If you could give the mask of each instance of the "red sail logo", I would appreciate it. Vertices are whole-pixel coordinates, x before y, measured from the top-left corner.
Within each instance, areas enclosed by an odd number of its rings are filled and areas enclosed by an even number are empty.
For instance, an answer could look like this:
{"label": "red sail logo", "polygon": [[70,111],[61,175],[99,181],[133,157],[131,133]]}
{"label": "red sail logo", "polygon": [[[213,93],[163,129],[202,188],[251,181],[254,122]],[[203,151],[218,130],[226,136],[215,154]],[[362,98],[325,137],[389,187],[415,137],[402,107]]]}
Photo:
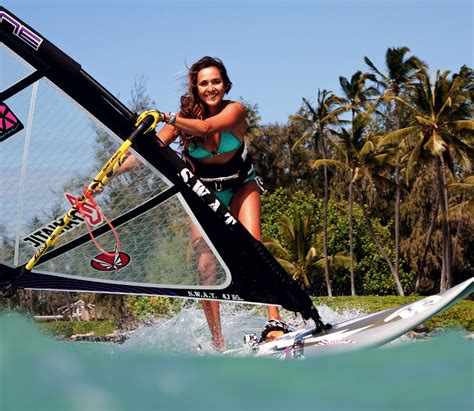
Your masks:
{"label": "red sail logo", "polygon": [[[92,205],[85,201],[82,207],[82,214],[84,218],[88,220],[89,224],[93,226],[96,226],[102,223],[102,217],[100,213]],[[68,193],[65,193],[65,196],[72,207],[75,205],[78,198]]]}
{"label": "red sail logo", "polygon": [[102,271],[116,271],[121,269],[125,267],[129,264],[130,260],[130,256],[123,252],[118,252],[112,256],[104,254],[100,254],[92,258],[91,263],[91,267],[97,270]]}

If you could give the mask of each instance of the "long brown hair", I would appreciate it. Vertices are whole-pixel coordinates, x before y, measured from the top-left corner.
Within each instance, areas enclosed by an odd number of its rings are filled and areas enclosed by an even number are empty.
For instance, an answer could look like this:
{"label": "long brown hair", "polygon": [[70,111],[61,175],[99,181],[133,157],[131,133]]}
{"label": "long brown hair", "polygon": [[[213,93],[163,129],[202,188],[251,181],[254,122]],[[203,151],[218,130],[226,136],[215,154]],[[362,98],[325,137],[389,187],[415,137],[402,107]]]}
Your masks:
{"label": "long brown hair", "polygon": [[[208,117],[209,114],[206,106],[202,102],[198,96],[197,85],[197,77],[200,70],[210,67],[216,67],[219,71],[223,79],[225,94],[226,94],[232,89],[232,83],[229,78],[225,67],[222,61],[215,57],[205,56],[200,59],[191,66],[188,73],[188,79],[187,92],[180,98],[180,116],[185,118],[198,119],[202,120]],[[181,134],[181,144],[186,149],[191,141],[193,140],[199,143],[202,139],[202,137],[189,135],[181,131],[176,130],[176,137]]]}

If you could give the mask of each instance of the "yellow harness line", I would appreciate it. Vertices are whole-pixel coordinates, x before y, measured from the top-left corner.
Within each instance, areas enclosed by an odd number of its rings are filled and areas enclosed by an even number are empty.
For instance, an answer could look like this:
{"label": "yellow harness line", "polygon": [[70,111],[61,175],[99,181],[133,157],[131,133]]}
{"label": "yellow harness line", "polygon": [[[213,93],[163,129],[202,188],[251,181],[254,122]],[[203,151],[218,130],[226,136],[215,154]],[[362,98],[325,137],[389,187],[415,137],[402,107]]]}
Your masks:
{"label": "yellow harness line", "polygon": [[[116,173],[127,157],[127,151],[131,146],[135,137],[141,133],[145,134],[153,130],[159,121],[162,121],[162,117],[159,112],[153,110],[142,113],[137,119],[135,124],[137,127],[127,140],[122,144],[96,176],[86,189],[90,195],[97,189],[104,187]],[[78,206],[74,205],[59,221],[59,225],[54,230],[48,238],[37,250],[34,255],[25,266],[26,270],[31,271],[48,249],[56,243],[61,233],[78,211]],[[76,202],[83,203],[90,201],[84,194]]]}

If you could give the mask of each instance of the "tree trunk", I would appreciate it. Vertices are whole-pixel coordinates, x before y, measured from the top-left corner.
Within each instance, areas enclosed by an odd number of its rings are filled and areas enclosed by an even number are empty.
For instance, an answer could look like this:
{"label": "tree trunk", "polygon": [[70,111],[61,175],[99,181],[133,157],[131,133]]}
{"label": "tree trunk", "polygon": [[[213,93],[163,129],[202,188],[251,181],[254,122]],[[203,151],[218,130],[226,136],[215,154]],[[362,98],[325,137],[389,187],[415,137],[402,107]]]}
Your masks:
{"label": "tree trunk", "polygon": [[416,279],[414,287],[414,294],[419,292],[421,276],[421,272],[425,264],[427,255],[431,241],[431,239],[437,219],[439,207],[439,192],[437,192],[435,209],[434,210],[433,215],[428,231],[425,242],[423,253],[418,265]]}
{"label": "tree trunk", "polygon": [[389,256],[386,252],[382,245],[377,238],[371,222],[367,214],[362,196],[356,186],[356,191],[359,202],[361,206],[364,218],[370,237],[371,237],[380,253],[386,261],[390,271],[395,281],[396,286],[397,290],[399,296],[404,296],[404,292],[399,278],[396,273],[396,271]]}
{"label": "tree trunk", "polygon": [[70,294],[69,292],[65,292],[66,299],[66,303],[68,307],[69,320],[70,318],[71,322],[73,318],[73,314],[72,310]]}
{"label": "tree trunk", "polygon": [[[400,177],[400,169],[397,165],[395,169],[396,190],[395,211],[395,260],[394,262],[395,276],[400,282],[400,275],[399,271],[400,263],[400,216],[401,200]],[[398,164],[398,157],[397,159],[397,163]]]}
{"label": "tree trunk", "polygon": [[351,295],[354,296],[356,295],[355,284],[355,273],[354,260],[353,237],[353,173],[351,170],[350,174],[349,193],[349,238],[350,260],[350,266],[351,288]]}
{"label": "tree trunk", "polygon": [[29,290],[28,292],[29,296],[29,311],[32,316],[35,314],[34,305],[34,296],[33,291]]}
{"label": "tree trunk", "polygon": [[[400,237],[400,214],[401,204],[400,169],[399,165],[400,159],[400,154],[397,153],[396,159],[395,176],[396,187],[395,210],[395,265],[395,270],[396,278],[400,280]],[[397,131],[401,129],[401,110],[399,102],[395,100],[395,114]],[[395,95],[398,97],[398,91],[393,90]]]}
{"label": "tree trunk", "polygon": [[[332,290],[330,272],[329,258],[328,253],[328,213],[329,191],[329,185],[328,170],[326,165],[323,166],[324,182],[323,217],[323,249],[325,265],[325,279],[327,287],[328,296],[332,298]],[[323,139],[322,143],[323,147],[323,154],[325,160],[327,157],[325,142]]]}
{"label": "tree trunk", "polygon": [[447,212],[449,201],[446,179],[445,164],[442,155],[438,155],[436,158],[436,168],[438,184],[438,188],[440,191],[440,200],[442,223],[442,268],[440,286],[440,291],[442,292],[452,287],[452,257],[451,236],[449,222],[447,215]]}

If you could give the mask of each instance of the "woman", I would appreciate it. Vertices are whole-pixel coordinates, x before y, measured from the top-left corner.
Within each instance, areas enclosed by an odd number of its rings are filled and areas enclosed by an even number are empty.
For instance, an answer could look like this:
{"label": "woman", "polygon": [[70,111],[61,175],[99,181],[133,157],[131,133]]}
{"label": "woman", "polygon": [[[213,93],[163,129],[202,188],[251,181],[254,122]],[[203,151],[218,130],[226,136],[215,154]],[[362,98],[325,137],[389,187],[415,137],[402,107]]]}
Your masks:
{"label": "woman", "polygon": [[[163,143],[170,144],[180,136],[184,155],[191,165],[195,173],[231,211],[257,240],[261,241],[260,214],[261,210],[260,193],[261,189],[250,158],[246,154],[244,138],[246,131],[245,108],[241,103],[223,99],[225,95],[229,92],[232,86],[225,67],[220,59],[205,56],[191,66],[188,75],[188,89],[186,94],[181,97],[181,106],[178,114],[161,114],[166,123],[157,134]],[[193,248],[198,254],[198,269],[201,276],[200,283],[210,285],[215,284],[216,261],[196,227],[192,227]],[[225,345],[221,330],[219,307],[218,301],[203,301],[203,307],[212,336],[213,345],[220,350],[224,349]],[[271,340],[288,331],[287,325],[281,322],[278,307],[268,306],[269,321],[262,332],[262,340]],[[132,168],[139,160],[130,156],[125,163],[122,171]]]}

